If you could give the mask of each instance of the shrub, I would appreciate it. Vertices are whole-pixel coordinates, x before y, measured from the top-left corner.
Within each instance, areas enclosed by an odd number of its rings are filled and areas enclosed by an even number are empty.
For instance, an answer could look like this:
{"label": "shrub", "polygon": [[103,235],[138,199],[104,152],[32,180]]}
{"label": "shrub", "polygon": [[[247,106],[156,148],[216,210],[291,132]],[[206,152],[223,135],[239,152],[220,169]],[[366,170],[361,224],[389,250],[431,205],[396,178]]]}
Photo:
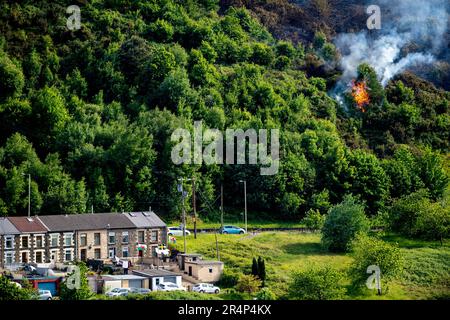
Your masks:
{"label": "shrub", "polygon": [[352,255],[354,259],[354,263],[350,270],[354,285],[361,285],[365,283],[369,275],[367,272],[367,268],[372,265],[378,266],[380,269],[382,283],[385,283],[395,278],[400,275],[403,269],[403,257],[398,246],[388,243],[376,238],[361,234],[360,234],[352,241],[351,245]]}
{"label": "shrub", "polygon": [[450,233],[450,207],[444,203],[432,203],[425,211],[420,214],[417,220],[416,227],[417,234],[421,237],[425,239],[432,240],[439,240],[443,245],[443,239],[449,237]]}
{"label": "shrub", "polygon": [[10,281],[6,276],[0,275],[0,301],[24,300],[29,300],[33,298],[33,291],[28,288],[21,288],[15,284]]}
{"label": "shrub", "polygon": [[240,273],[235,271],[235,270],[227,268],[225,268],[223,273],[217,285],[221,287],[229,288],[234,287],[235,287],[238,282],[240,274]]}
{"label": "shrub", "polygon": [[263,282],[264,285],[264,281],[266,280],[266,273],[265,260],[263,258],[259,257],[257,262],[258,266],[258,275],[259,279]]}
{"label": "shrub", "polygon": [[275,64],[275,68],[282,71],[286,70],[290,67],[291,61],[288,57],[284,56],[280,56],[276,58]]}
{"label": "shrub", "polygon": [[177,291],[171,291],[167,292],[161,291],[155,291],[149,293],[145,295],[130,295],[125,298],[128,300],[220,300],[220,298],[215,295],[210,295],[193,292]]}
{"label": "shrub", "polygon": [[355,198],[351,196],[347,196],[344,201],[330,209],[325,221],[322,231],[322,242],[328,250],[335,252],[343,252],[348,250],[348,246],[357,233],[365,233],[369,231],[370,222],[364,213],[364,206],[360,203],[357,202]]}
{"label": "shrub", "polygon": [[345,290],[341,283],[343,277],[342,273],[330,267],[326,266],[327,267],[311,267],[306,270],[294,273],[292,283],[291,283],[289,296],[294,299],[305,300],[332,300],[341,299],[345,292]]}
{"label": "shrub", "polygon": [[309,229],[314,230],[318,230],[322,229],[325,221],[325,215],[320,214],[319,210],[310,209],[302,220],[302,223]]}
{"label": "shrub", "polygon": [[262,288],[255,296],[257,300],[276,300],[276,295],[268,288]]}
{"label": "shrub", "polygon": [[272,50],[268,45],[261,43],[256,43],[252,45],[253,53],[251,58],[252,62],[253,62],[260,65],[270,65],[272,62],[274,58],[274,54]]}
{"label": "shrub", "polygon": [[258,278],[253,275],[241,275],[238,280],[237,284],[236,285],[236,290],[240,292],[248,293],[252,293],[256,292],[260,288],[262,284],[261,282]]}
{"label": "shrub", "polygon": [[430,240],[442,240],[450,235],[450,214],[449,207],[445,201],[440,202],[431,202],[427,190],[419,190],[419,191],[403,197],[394,202],[390,209],[388,220],[391,230],[398,232],[406,236],[423,238]]}
{"label": "shrub", "polygon": [[281,56],[285,56],[289,58],[293,58],[295,55],[296,54],[296,50],[291,42],[285,41],[279,41],[276,46],[276,50],[277,54]]}
{"label": "shrub", "polygon": [[93,293],[91,291],[89,287],[87,276],[88,268],[84,262],[80,262],[75,265],[79,268],[80,282],[80,288],[68,288],[67,283],[68,277],[73,276],[75,271],[71,273],[61,285],[61,289],[60,300],[88,300],[93,297]]}

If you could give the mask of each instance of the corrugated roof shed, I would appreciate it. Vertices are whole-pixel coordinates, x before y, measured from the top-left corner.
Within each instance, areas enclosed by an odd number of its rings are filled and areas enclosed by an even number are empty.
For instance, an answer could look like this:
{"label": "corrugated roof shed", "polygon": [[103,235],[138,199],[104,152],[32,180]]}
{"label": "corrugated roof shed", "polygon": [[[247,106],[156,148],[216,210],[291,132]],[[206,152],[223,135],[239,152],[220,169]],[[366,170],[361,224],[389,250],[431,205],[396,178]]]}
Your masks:
{"label": "corrugated roof shed", "polygon": [[136,228],[134,224],[122,214],[116,213],[97,213],[95,214],[83,214],[61,215],[55,215],[39,216],[39,218],[49,230],[49,231],[60,232],[76,230],[90,230],[113,229],[132,229]]}
{"label": "corrugated roof shed", "polygon": [[161,227],[165,227],[166,225],[154,212],[150,212],[146,211],[148,212],[135,212],[123,213],[123,215],[127,218],[138,228],[146,228]]}
{"label": "corrugated roof shed", "polygon": [[181,276],[181,274],[177,273],[162,269],[148,269],[144,270],[133,270],[133,274],[146,277],[154,277],[173,276]]}
{"label": "corrugated roof shed", "polygon": [[1,219],[0,217],[0,235],[5,235],[9,234],[11,235],[20,233],[18,229],[6,218],[2,217]]}
{"label": "corrugated roof shed", "polygon": [[30,217],[32,218],[24,217],[10,217],[6,218],[15,226],[20,233],[43,233],[48,232],[46,228],[37,217]]}
{"label": "corrugated roof shed", "polygon": [[101,277],[106,280],[144,280],[147,278],[145,277],[144,277],[136,275],[108,275]]}

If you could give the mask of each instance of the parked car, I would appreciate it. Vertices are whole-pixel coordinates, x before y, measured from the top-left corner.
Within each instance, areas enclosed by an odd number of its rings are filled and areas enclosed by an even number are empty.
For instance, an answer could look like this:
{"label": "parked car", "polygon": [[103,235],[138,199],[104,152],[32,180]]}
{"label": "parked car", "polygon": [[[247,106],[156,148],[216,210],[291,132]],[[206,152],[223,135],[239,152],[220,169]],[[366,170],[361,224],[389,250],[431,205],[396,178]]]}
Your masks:
{"label": "parked car", "polygon": [[130,292],[128,293],[135,294],[144,295],[150,293],[151,291],[150,289],[142,288],[130,288]]}
{"label": "parked car", "polygon": [[229,226],[223,226],[225,227],[221,228],[220,233],[225,234],[244,234],[245,232],[245,230],[241,228],[235,226],[231,226],[227,225]]}
{"label": "parked car", "polygon": [[199,283],[195,285],[194,286],[192,290],[192,291],[202,293],[213,293],[217,294],[220,293],[220,288],[211,284],[203,283]]}
{"label": "parked car", "polygon": [[130,291],[130,289],[128,288],[115,288],[113,289],[105,294],[105,295],[109,297],[113,297],[126,296]]}
{"label": "parked car", "polygon": [[157,286],[157,290],[160,291],[174,291],[178,290],[187,291],[187,289],[174,283],[168,282],[162,282]]}
{"label": "parked car", "polygon": [[38,291],[39,299],[40,300],[52,300],[53,298],[51,292],[48,290],[40,290]]}
{"label": "parked car", "polygon": [[[168,235],[171,236],[183,236],[183,229],[180,227],[169,227],[168,230]],[[191,234],[190,231],[186,229],[186,235],[190,235]]]}

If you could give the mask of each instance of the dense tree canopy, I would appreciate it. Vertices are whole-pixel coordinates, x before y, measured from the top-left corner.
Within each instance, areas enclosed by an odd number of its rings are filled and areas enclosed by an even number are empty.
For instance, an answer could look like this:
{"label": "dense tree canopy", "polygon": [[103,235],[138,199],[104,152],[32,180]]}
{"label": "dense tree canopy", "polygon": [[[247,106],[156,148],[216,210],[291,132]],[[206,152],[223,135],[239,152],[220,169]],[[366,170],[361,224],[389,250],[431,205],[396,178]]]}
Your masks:
{"label": "dense tree canopy", "polygon": [[[393,201],[420,189],[427,189],[431,198],[438,202],[448,187],[448,159],[450,123],[449,109],[450,93],[438,89],[410,74],[400,76],[383,89],[370,65],[360,65],[359,76],[371,89],[372,101],[365,114],[353,109],[348,112],[326,93],[333,80],[325,75],[308,73],[314,61],[326,61],[331,64],[338,57],[325,32],[317,34],[311,46],[275,38],[249,10],[233,7],[219,11],[219,0],[90,1],[81,3],[82,28],[71,32],[66,27],[66,9],[70,1],[53,1],[1,1],[0,30],[0,215],[18,215],[26,213],[28,188],[25,174],[31,174],[32,213],[48,214],[111,211],[157,209],[161,215],[174,216],[180,214],[181,198],[176,186],[178,177],[196,177],[200,216],[214,219],[218,191],[223,182],[227,210],[236,211],[243,207],[241,179],[246,179],[249,210],[268,213],[276,218],[301,219],[310,208],[324,214],[348,193],[358,195],[367,205],[367,214],[374,215],[387,209]],[[258,166],[226,165],[174,165],[171,160],[171,133],[178,128],[192,129],[195,120],[203,120],[203,128],[281,129],[280,171],[276,176],[260,176]],[[189,195],[192,187],[185,185]]]}

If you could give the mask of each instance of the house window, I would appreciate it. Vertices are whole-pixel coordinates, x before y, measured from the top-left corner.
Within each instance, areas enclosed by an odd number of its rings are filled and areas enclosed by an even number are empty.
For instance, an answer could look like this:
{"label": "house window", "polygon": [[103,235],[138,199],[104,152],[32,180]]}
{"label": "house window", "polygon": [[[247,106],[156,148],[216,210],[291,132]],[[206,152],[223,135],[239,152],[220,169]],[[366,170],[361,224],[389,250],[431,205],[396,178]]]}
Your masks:
{"label": "house window", "polygon": [[209,268],[209,273],[213,273],[213,268]]}
{"label": "house window", "polygon": [[155,280],[155,284],[158,285],[160,284],[160,278],[156,278]]}
{"label": "house window", "polygon": [[109,232],[108,237],[108,243],[111,244],[115,244],[115,233],[113,232]]}
{"label": "house window", "polygon": [[70,249],[66,249],[64,252],[64,257],[65,261],[72,261],[72,251]]}
{"label": "house window", "polygon": [[14,236],[5,236],[5,249],[13,249],[14,247]]}
{"label": "house window", "polygon": [[153,242],[157,242],[158,240],[158,231],[152,231],[151,236],[151,241]]}
{"label": "house window", "polygon": [[101,259],[101,249],[98,248],[94,250],[94,258],[97,259]]}
{"label": "house window", "polygon": [[115,248],[110,248],[108,253],[108,257],[111,259],[113,259],[116,255],[116,253]]}
{"label": "house window", "polygon": [[58,245],[59,238],[59,234],[51,234],[50,238],[51,240],[51,246],[53,247],[57,247]]}
{"label": "house window", "polygon": [[67,233],[65,234],[64,235],[64,246],[70,246],[72,245],[73,235],[72,233]]}
{"label": "house window", "polygon": [[35,254],[35,262],[38,263],[42,263],[43,261],[43,253],[41,251],[37,251]]}
{"label": "house window", "polygon": [[122,250],[122,256],[123,258],[127,258],[129,256],[128,247],[123,247]]}
{"label": "house window", "polygon": [[101,234],[99,233],[95,233],[94,236],[94,245],[99,246],[101,242]]}
{"label": "house window", "polygon": [[125,232],[122,232],[122,243],[128,243],[129,241],[129,234],[126,230]]}
{"label": "house window", "polygon": [[21,238],[21,247],[24,248],[28,248],[29,244],[29,237],[27,236],[25,236]]}
{"label": "house window", "polygon": [[87,234],[83,233],[85,234],[81,234],[80,237],[80,246],[87,246]]}
{"label": "house window", "polygon": [[14,253],[12,252],[6,252],[5,255],[5,264],[13,264],[14,262]]}
{"label": "house window", "polygon": [[43,246],[43,236],[36,236],[36,247],[38,248],[42,248]]}
{"label": "house window", "polygon": [[58,260],[58,251],[56,250],[51,250],[51,261],[57,262]]}
{"label": "house window", "polygon": [[138,242],[141,243],[145,243],[145,232],[143,231],[138,231]]}

